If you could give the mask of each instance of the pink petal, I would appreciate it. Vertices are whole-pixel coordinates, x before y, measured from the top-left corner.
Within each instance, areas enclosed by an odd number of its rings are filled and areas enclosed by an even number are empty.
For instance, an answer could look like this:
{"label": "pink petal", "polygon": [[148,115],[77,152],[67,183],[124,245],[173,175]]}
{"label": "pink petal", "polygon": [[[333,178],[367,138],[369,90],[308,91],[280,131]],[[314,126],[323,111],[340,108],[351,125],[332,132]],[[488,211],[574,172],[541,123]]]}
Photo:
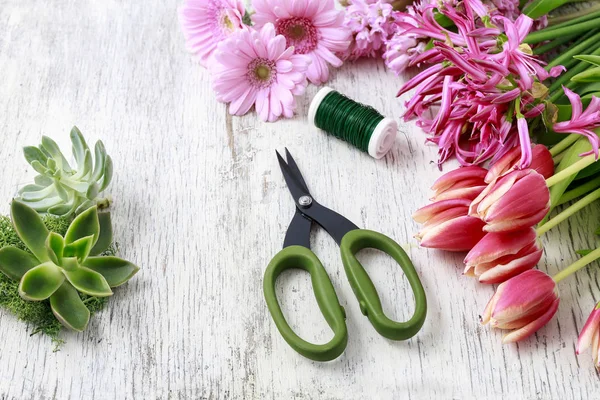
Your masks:
{"label": "pink petal", "polygon": [[557,297],[553,302],[546,312],[540,317],[534,321],[527,325],[522,328],[515,330],[504,336],[502,341],[504,344],[509,343],[517,342],[525,339],[532,335],[549,322],[557,311],[559,304],[559,300]]}
{"label": "pink petal", "polygon": [[576,348],[576,353],[579,354],[587,349],[591,344],[594,336],[598,334],[600,323],[600,310],[596,306],[589,316],[586,322],[579,335]]}

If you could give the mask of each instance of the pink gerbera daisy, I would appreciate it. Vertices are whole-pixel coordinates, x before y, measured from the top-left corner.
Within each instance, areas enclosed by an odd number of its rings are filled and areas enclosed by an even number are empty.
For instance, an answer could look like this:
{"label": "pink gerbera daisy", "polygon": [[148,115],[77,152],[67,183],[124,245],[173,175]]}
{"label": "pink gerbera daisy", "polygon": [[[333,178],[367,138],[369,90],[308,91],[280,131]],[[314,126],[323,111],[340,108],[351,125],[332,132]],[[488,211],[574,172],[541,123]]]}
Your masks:
{"label": "pink gerbera daisy", "polygon": [[280,116],[291,117],[296,107],[295,95],[303,95],[307,82],[305,73],[311,61],[307,55],[294,54],[294,47],[287,47],[285,37],[276,34],[273,24],[265,24],[259,31],[251,28],[237,31],[218,45],[211,68],[213,75],[213,86],[219,101],[230,103],[229,112],[234,115],[244,115],[254,104],[259,117],[264,121],[276,121]]}
{"label": "pink gerbera daisy", "polygon": [[344,26],[344,12],[335,9],[333,0],[254,0],[253,5],[256,12],[252,15],[252,19],[257,27],[261,27],[267,23],[273,23],[277,32],[286,38],[288,46],[294,46],[295,54],[305,54],[311,58],[312,62],[307,72],[307,77],[312,83],[319,84],[327,81],[329,74],[328,63],[336,67],[340,67],[343,61],[334,54],[341,53],[347,50],[350,44],[350,30]]}
{"label": "pink gerbera daisy", "polygon": [[179,17],[183,32],[186,39],[186,44],[188,48],[198,59],[201,64],[206,67],[209,59],[216,48],[217,44],[233,32],[240,29],[244,26],[242,21],[245,11],[243,0],[186,0],[179,10]]}

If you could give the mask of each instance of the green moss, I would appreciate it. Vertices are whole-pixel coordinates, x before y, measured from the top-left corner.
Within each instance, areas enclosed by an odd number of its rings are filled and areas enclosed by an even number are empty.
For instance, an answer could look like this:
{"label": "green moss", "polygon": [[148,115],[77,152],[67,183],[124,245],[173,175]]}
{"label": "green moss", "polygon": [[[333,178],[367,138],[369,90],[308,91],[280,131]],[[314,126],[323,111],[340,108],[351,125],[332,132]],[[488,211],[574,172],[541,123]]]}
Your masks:
{"label": "green moss", "polygon": [[[51,338],[57,349],[63,342],[59,337],[62,326],[54,316],[49,305],[49,301],[35,302],[25,301],[18,295],[18,282],[12,281],[0,272],[0,307],[7,310],[21,320],[33,327],[31,335],[41,332]],[[0,216],[0,248],[7,246],[14,246],[27,251],[25,246],[15,232],[9,217]],[[44,216],[43,220],[49,230],[64,235],[71,221],[69,217],[58,217]],[[82,295],[82,299],[92,314],[102,309],[107,302],[107,298],[99,298]],[[104,254],[114,255],[116,247],[112,246]]]}

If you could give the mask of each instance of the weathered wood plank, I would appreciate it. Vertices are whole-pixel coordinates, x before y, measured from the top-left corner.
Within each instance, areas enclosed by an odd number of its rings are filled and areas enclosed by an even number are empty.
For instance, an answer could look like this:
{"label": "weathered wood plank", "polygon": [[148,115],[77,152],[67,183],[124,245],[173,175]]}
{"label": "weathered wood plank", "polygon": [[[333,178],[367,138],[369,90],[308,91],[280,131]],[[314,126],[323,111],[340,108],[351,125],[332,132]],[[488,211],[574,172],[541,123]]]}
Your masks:
{"label": "weathered wood plank", "polygon": [[[435,167],[435,149],[424,145],[424,136],[412,123],[401,123],[397,147],[381,162],[311,128],[305,119],[310,98],[318,89],[312,86],[300,101],[297,118],[270,124],[259,122],[253,114],[240,118],[228,116],[224,106],[215,102],[208,74],[193,63],[184,48],[174,12],[178,2],[146,1],[143,5],[124,1],[85,2],[69,0],[44,2],[4,0],[0,9],[0,107],[3,142],[0,148],[0,212],[7,213],[9,199],[32,175],[20,154],[20,146],[38,142],[42,134],[50,134],[63,146],[68,144],[68,130],[76,123],[91,141],[102,137],[116,165],[115,179],[109,190],[114,199],[115,232],[123,256],[143,266],[139,276],[115,293],[107,308],[95,318],[84,334],[65,333],[66,345],[56,354],[46,337],[28,336],[22,323],[0,310],[0,399],[227,398],[296,398],[300,399],[401,398],[421,399],[436,398],[594,398],[599,384],[589,354],[577,359],[573,352],[576,336],[600,292],[596,266],[561,284],[562,303],[557,317],[532,340],[518,346],[501,346],[499,334],[479,325],[478,318],[493,290],[461,276],[461,256],[418,249],[412,236],[418,228],[409,215],[429,197],[428,187],[440,173]],[[286,146],[292,151],[319,201],[337,210],[360,225],[383,232],[404,245],[420,273],[428,295],[429,317],[422,331],[412,340],[396,343],[381,338],[361,314],[343,272],[335,243],[321,231],[314,233],[313,246],[329,273],[347,313],[350,337],[346,353],[333,363],[319,364],[302,359],[285,344],[270,319],[262,297],[262,273],[270,259],[280,248],[293,208],[273,152]],[[398,119],[404,107],[393,95],[402,82],[376,62],[361,62],[336,70],[329,85]],[[594,206],[545,237],[546,254],[540,268],[553,272],[577,258],[573,250],[594,246],[599,211]],[[306,274],[289,273],[279,283],[286,315],[305,337],[324,341],[331,335],[317,310]],[[388,258],[372,252],[363,257],[391,316],[408,317],[412,309],[409,285]]]}

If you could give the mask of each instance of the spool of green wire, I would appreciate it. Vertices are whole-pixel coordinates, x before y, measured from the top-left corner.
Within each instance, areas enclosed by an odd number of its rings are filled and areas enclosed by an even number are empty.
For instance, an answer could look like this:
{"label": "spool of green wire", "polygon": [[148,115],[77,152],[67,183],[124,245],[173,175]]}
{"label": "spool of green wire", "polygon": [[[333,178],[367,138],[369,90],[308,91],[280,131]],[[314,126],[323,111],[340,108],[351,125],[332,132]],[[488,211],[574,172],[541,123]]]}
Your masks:
{"label": "spool of green wire", "polygon": [[309,108],[309,119],[315,126],[340,139],[345,141],[366,152],[376,159],[382,158],[391,148],[394,144],[397,132],[397,124],[393,119],[385,117],[372,107],[357,102],[328,87],[324,87],[314,97]]}

